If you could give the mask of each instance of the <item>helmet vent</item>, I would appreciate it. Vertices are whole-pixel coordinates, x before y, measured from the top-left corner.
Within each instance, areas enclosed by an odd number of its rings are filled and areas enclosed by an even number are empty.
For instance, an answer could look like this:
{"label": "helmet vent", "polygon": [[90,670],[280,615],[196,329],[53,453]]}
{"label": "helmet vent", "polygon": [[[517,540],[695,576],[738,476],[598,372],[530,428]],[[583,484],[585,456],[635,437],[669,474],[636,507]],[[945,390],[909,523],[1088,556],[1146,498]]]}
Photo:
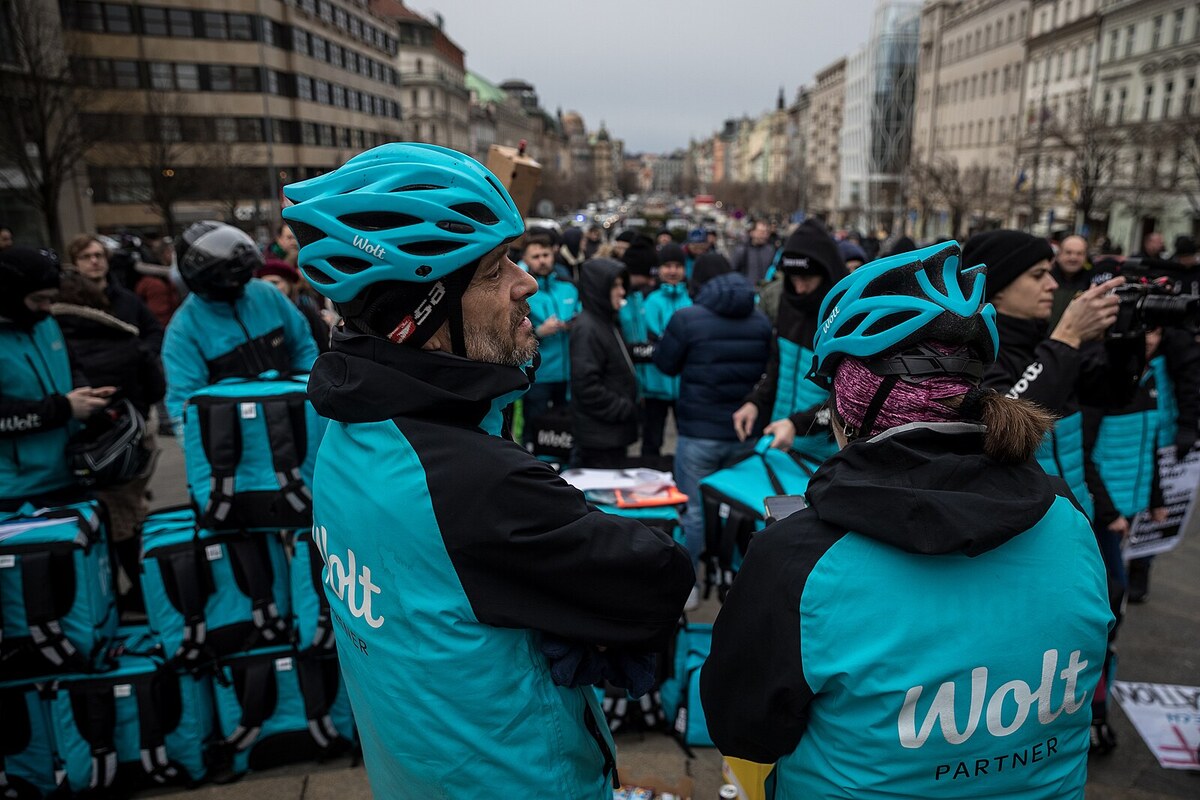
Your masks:
{"label": "helmet vent", "polygon": [[401,251],[408,254],[418,256],[440,256],[458,250],[465,246],[465,243],[442,241],[422,241],[400,246]]}
{"label": "helmet vent", "polygon": [[862,334],[866,337],[878,335],[897,327],[914,318],[920,316],[921,312],[914,310],[896,311],[876,321]]}
{"label": "helmet vent", "polygon": [[323,231],[312,225],[300,221],[290,220],[287,224],[295,236],[300,247],[304,247],[327,236]]}
{"label": "helmet vent", "polygon": [[373,266],[372,263],[361,259],[350,257],[335,256],[327,259],[330,266],[345,274],[357,274]]}
{"label": "helmet vent", "polygon": [[364,231],[378,231],[395,229],[421,223],[421,219],[412,215],[395,212],[381,211],[368,211],[348,214],[338,217],[339,221],[352,228]]}
{"label": "helmet vent", "polygon": [[450,233],[463,234],[469,235],[475,233],[475,228],[467,223],[446,220],[436,223],[437,227]]}
{"label": "helmet vent", "polygon": [[512,201],[508,199],[508,195],[496,182],[490,175],[485,175],[486,180],[501,197],[506,199],[507,203],[511,208],[512,205]]}
{"label": "helmet vent", "polygon": [[449,208],[469,218],[478,223],[489,226],[497,224],[500,220],[485,204],[475,202],[473,203],[463,203]]}
{"label": "helmet vent", "polygon": [[322,271],[312,266],[305,265],[300,268],[312,283],[323,285],[331,285],[336,282]]}
{"label": "helmet vent", "polygon": [[389,190],[394,193],[412,191],[444,190],[446,187],[430,184],[411,184]]}

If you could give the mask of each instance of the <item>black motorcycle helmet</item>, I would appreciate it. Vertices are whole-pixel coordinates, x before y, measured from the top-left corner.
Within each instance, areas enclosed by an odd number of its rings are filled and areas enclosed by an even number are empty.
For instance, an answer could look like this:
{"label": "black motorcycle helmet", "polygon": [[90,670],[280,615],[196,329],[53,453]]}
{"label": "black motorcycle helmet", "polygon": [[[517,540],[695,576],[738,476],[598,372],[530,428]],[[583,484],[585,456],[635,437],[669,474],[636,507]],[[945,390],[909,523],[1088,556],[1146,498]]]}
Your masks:
{"label": "black motorcycle helmet", "polygon": [[175,244],[179,273],[187,288],[206,300],[221,302],[232,302],[241,296],[246,285],[264,261],[252,238],[238,228],[218,221],[204,220],[189,226]]}
{"label": "black motorcycle helmet", "polygon": [[87,418],[83,430],[70,437],[65,452],[68,466],[81,486],[99,488],[121,484],[147,475],[153,463],[153,454],[141,446],[145,433],[145,420],[129,400],[120,400]]}
{"label": "black motorcycle helmet", "polygon": [[53,251],[19,246],[13,246],[0,252],[0,316],[22,330],[31,330],[33,326],[46,317],[46,313],[32,311],[25,304],[25,298],[32,293],[58,287],[61,273],[59,258]]}

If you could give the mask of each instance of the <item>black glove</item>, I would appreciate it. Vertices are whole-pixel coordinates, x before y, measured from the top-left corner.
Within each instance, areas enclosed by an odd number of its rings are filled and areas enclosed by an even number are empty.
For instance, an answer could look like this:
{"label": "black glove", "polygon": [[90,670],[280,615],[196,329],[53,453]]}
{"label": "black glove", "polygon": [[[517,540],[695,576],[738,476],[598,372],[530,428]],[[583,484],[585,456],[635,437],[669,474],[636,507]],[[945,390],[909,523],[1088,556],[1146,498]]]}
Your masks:
{"label": "black glove", "polygon": [[637,652],[609,649],[602,652],[594,646],[568,642],[547,636],[543,640],[541,651],[547,658],[552,678],[556,684],[572,688],[587,685],[598,685],[606,681],[617,687],[626,689],[631,697],[637,698],[651,690],[654,686],[656,671],[656,658],[653,653]]}

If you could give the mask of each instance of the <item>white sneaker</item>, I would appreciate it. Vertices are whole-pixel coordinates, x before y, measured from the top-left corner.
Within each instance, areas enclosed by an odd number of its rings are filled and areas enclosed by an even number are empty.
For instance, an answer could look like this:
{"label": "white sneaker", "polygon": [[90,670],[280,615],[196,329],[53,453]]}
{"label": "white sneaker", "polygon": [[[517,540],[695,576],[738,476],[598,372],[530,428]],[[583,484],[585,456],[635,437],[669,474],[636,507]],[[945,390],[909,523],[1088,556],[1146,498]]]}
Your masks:
{"label": "white sneaker", "polygon": [[683,608],[684,612],[691,612],[695,611],[700,607],[701,599],[699,589],[697,586],[693,586]]}

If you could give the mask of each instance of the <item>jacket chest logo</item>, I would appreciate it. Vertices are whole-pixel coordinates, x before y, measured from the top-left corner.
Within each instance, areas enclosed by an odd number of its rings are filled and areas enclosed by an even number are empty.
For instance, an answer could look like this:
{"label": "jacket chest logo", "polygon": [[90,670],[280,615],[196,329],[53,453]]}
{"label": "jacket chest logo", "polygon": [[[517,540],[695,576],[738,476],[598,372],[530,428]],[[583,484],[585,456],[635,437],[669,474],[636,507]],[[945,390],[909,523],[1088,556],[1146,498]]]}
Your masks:
{"label": "jacket chest logo", "polygon": [[381,589],[371,581],[371,569],[364,564],[357,570],[356,557],[352,549],[347,550],[344,562],[340,556],[328,554],[328,534],[325,526],[314,526],[313,537],[326,567],[324,581],[339,600],[343,602],[354,617],[363,620],[372,628],[380,628],[386,620],[381,616],[374,616],[371,609],[373,596],[381,594]]}

